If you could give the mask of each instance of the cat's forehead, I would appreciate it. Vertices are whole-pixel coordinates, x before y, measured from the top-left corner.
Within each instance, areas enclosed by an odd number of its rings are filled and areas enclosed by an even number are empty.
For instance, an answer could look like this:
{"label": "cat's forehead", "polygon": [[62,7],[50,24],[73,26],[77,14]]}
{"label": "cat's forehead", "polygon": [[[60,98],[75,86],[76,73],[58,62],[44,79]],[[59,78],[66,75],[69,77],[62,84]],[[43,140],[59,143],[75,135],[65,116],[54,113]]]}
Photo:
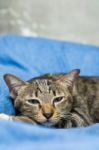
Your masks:
{"label": "cat's forehead", "polygon": [[52,80],[46,79],[35,79],[37,80],[33,80],[32,83],[31,83],[34,88],[34,89],[38,89],[39,88],[41,92],[46,91],[50,92],[49,91],[53,85],[55,89],[55,84]]}
{"label": "cat's forehead", "polygon": [[50,81],[51,84],[52,82],[52,80],[46,79],[34,79],[36,80],[32,80],[32,84],[35,84],[39,86],[41,85],[44,86],[42,85],[47,86],[48,86]]}
{"label": "cat's forehead", "polygon": [[[32,80],[30,84],[31,86],[30,85],[31,93],[32,93],[38,96],[41,95],[46,95],[47,94],[56,96],[57,95],[63,92],[62,91],[62,90],[60,86],[56,84],[53,80],[49,79],[34,79],[36,80]],[[28,90],[29,92],[29,87]]]}

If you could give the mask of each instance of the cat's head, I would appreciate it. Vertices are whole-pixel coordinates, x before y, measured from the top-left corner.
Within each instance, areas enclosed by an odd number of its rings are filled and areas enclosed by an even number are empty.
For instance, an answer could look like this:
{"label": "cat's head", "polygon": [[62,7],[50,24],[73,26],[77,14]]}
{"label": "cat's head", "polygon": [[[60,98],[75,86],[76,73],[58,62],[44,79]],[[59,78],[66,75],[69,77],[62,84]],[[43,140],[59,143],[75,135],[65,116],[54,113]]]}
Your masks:
{"label": "cat's head", "polygon": [[35,78],[29,81],[24,81],[20,79],[13,75],[9,74],[4,75],[4,78],[9,88],[11,97],[13,98],[14,102],[14,106],[18,111],[20,114],[21,115],[27,116],[34,120],[39,124],[41,124],[47,126],[53,126],[59,122],[62,118],[66,118],[66,117],[71,110],[73,101],[72,96],[73,85],[75,80],[79,73],[80,72],[79,69],[76,69],[67,74],[53,75],[54,74],[50,75],[50,74]]}

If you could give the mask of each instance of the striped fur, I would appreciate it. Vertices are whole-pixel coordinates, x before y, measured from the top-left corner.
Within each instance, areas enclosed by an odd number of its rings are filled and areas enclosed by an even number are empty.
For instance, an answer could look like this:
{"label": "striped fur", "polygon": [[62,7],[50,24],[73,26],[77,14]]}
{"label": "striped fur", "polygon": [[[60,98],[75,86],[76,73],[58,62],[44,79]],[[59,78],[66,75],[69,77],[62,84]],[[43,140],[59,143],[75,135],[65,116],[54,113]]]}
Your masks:
{"label": "striped fur", "polygon": [[78,77],[79,71],[80,70],[76,69],[67,74],[48,74],[38,77],[32,79],[28,81],[23,81],[13,75],[7,74],[4,77],[5,80],[10,90],[10,94],[13,99],[14,106],[16,110],[16,116],[11,117],[15,120],[20,120],[24,121],[38,124],[50,127],[63,128],[78,127],[85,126],[89,125],[93,123],[99,122],[99,78],[97,77]]}

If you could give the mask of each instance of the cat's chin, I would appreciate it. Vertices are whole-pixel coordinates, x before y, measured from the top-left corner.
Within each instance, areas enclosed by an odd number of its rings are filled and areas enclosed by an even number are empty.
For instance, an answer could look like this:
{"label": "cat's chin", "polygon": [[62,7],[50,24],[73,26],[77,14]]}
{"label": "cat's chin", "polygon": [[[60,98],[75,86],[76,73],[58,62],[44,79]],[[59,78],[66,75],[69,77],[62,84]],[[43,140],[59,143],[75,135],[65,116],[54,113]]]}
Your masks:
{"label": "cat's chin", "polygon": [[41,125],[47,127],[54,127],[55,124],[53,122],[47,121],[46,122],[38,123]]}

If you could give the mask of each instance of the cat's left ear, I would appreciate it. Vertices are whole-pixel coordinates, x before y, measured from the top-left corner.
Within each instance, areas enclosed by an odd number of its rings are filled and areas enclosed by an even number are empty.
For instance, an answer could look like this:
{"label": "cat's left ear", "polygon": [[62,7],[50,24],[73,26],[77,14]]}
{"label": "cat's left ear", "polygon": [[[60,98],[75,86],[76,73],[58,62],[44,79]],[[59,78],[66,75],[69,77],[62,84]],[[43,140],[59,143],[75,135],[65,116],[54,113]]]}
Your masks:
{"label": "cat's left ear", "polygon": [[66,83],[67,86],[72,86],[75,80],[78,76],[80,72],[80,69],[75,69],[73,70],[67,74],[63,74],[58,80],[60,82]]}
{"label": "cat's left ear", "polygon": [[28,84],[27,82],[20,79],[14,75],[10,74],[5,74],[4,77],[4,79],[9,89],[11,97],[14,99],[15,99],[18,93],[18,92],[22,86],[24,86]]}

